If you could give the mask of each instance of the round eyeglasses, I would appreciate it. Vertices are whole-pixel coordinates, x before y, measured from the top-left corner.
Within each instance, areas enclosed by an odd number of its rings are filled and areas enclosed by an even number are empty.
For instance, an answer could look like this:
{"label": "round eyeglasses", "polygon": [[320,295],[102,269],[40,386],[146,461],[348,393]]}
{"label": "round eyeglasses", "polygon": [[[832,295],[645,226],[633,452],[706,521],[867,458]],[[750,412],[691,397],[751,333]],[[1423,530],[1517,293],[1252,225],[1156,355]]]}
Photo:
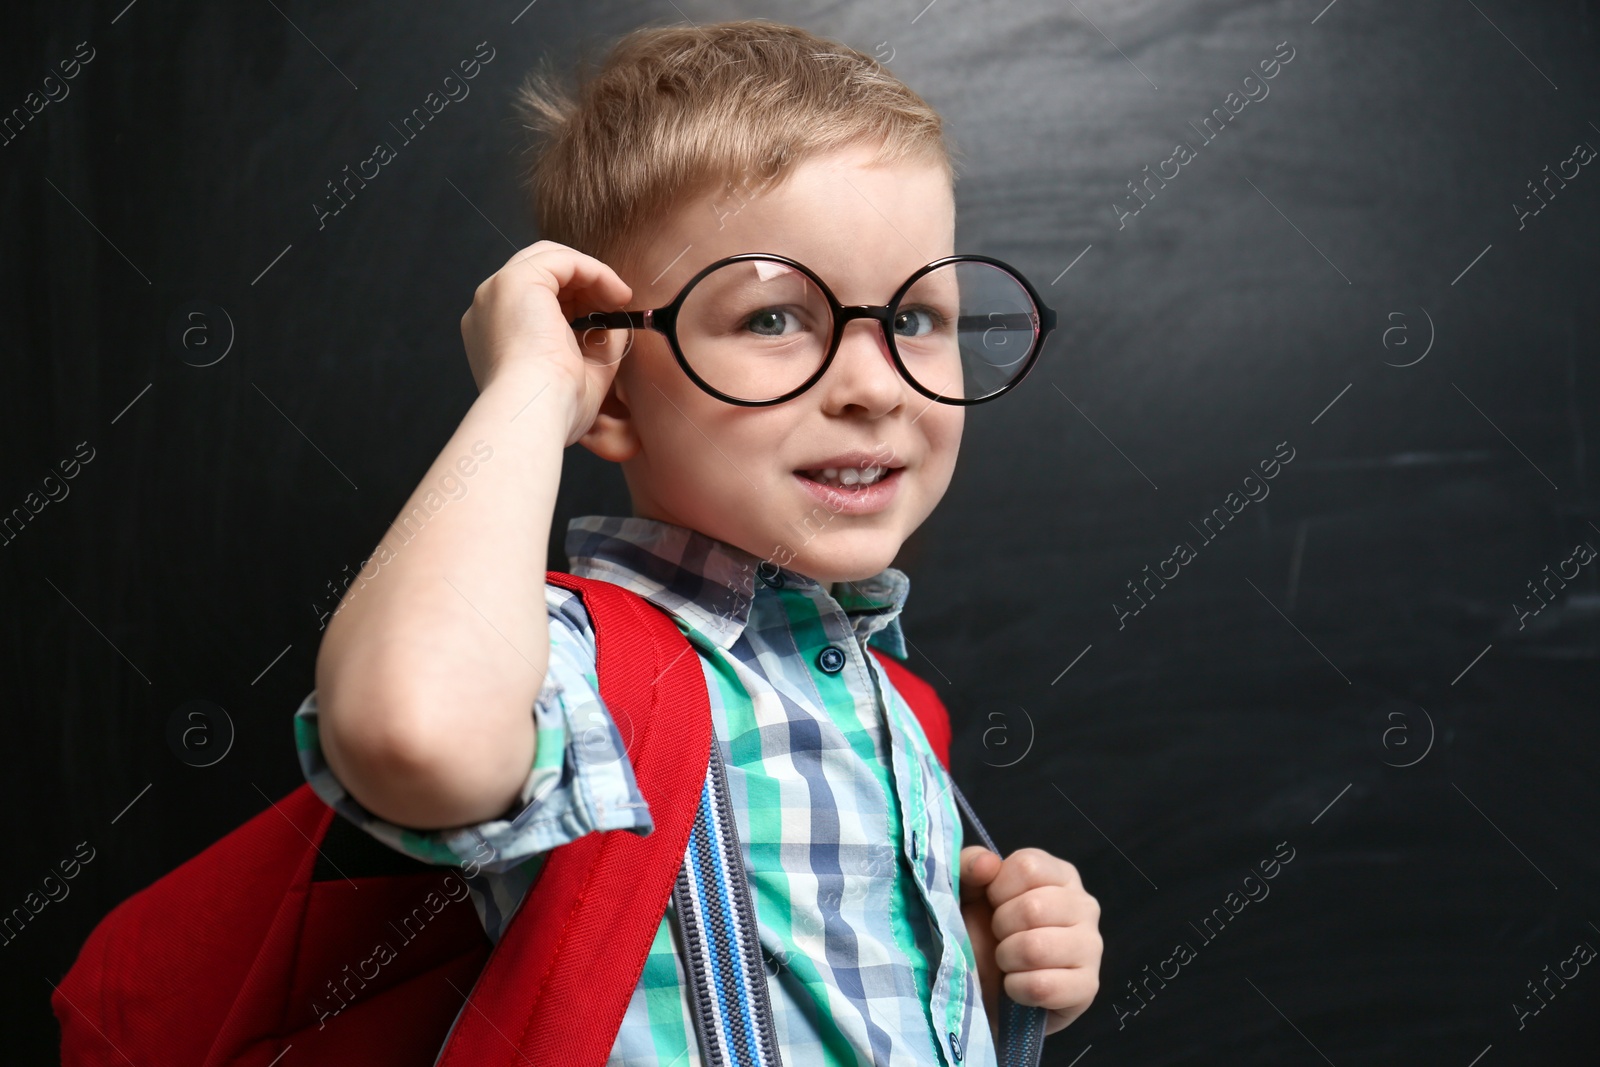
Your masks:
{"label": "round eyeglasses", "polygon": [[769,253],[741,253],[716,261],[697,273],[669,304],[655,309],[593,313],[570,321],[586,359],[615,363],[631,349],[634,329],[653,329],[665,335],[681,369],[702,389],[726,403],[745,406],[773,405],[795,398],[820,379],[832,363],[847,324],[858,317],[877,320],[898,372],[922,395],[945,404],[968,405],[993,400],[1016,386],[1033,367],[1057,318],[1022,274],[995,258],[972,254],[943,257],[913,272],[886,305],[842,306],[816,273],[793,259]]}

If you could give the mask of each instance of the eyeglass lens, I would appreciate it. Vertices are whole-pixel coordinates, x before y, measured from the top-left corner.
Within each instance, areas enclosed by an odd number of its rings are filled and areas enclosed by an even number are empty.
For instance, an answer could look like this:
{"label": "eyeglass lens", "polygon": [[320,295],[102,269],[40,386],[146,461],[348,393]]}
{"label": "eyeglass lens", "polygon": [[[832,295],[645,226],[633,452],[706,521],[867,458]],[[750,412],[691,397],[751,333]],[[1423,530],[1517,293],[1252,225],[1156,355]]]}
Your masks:
{"label": "eyeglass lens", "polygon": [[[828,299],[807,275],[778,260],[746,259],[726,264],[700,279],[685,296],[676,323],[676,336],[685,360],[705,383],[725,394],[746,401],[768,401],[793,391],[814,374],[825,360],[834,325]],[[1003,390],[1023,371],[1037,335],[1037,312],[1029,293],[1016,276],[998,266],[976,261],[956,261],[922,275],[901,298],[891,317],[892,343],[913,380],[931,392],[951,399],[976,400]],[[595,331],[594,343],[627,352],[631,330]]]}

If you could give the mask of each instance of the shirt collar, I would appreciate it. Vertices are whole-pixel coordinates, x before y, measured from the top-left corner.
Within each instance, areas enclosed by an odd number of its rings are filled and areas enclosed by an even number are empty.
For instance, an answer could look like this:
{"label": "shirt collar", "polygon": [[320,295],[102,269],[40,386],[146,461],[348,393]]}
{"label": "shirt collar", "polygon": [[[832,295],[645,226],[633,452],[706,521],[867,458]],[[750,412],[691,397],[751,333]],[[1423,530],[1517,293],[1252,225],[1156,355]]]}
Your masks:
{"label": "shirt collar", "polygon": [[857,637],[903,661],[908,657],[899,617],[909,591],[909,576],[892,566],[859,581],[835,583],[825,590],[815,579],[773,564],[745,550],[691,529],[651,518],[589,515],[570,519],[564,545],[572,574],[603,579],[631,590],[683,622],[725,651],[737,641],[749,620],[753,597],[764,587],[795,589],[836,604],[849,618]]}

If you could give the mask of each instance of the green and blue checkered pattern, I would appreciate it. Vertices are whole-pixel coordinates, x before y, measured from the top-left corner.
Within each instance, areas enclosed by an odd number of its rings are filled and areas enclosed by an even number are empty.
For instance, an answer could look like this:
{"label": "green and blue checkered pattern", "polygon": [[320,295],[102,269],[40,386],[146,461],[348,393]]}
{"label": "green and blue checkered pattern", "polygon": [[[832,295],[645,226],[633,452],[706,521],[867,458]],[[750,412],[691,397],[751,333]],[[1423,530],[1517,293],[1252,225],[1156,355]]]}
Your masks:
{"label": "green and blue checkered pattern", "polygon": [[[788,568],[758,567],[761,558],[688,528],[640,517],[584,516],[570,522],[565,543],[570,573],[623,585],[666,611],[686,634],[703,670],[754,901],[778,1043],[785,1066],[996,1067],[996,1054],[979,992],[974,957],[959,908],[957,861],[963,830],[947,777],[912,711],[866,648],[907,658],[899,617],[910,582],[893,566],[870,578],[829,588]],[[595,830],[649,831],[653,824],[626,757],[623,735],[598,695],[593,629],[577,595],[546,585],[552,656],[533,714],[538,735],[536,759],[516,805],[503,818],[451,831],[416,831],[386,823],[363,809],[330,774],[318,742],[315,691],[294,717],[301,768],[315,791],[338,812],[392,847],[425,862],[482,868],[468,883],[485,930],[496,941],[552,848]],[[609,1058],[609,1067],[701,1067],[687,983],[670,902]]]}

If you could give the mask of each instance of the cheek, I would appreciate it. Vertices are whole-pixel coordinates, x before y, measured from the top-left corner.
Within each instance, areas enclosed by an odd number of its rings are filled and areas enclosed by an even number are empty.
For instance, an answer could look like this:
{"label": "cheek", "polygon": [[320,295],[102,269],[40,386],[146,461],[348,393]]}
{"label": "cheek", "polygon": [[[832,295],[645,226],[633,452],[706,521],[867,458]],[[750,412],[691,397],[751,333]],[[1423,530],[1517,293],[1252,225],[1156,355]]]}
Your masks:
{"label": "cheek", "polygon": [[[925,461],[924,486],[929,496],[934,500],[942,498],[953,479],[965,418],[965,408],[950,407],[948,412],[941,412],[925,431],[929,450]],[[917,424],[929,423],[935,413],[930,410]]]}
{"label": "cheek", "polygon": [[[941,405],[947,409],[939,413],[939,418],[932,422],[928,431],[931,456],[936,457],[935,462],[947,470],[953,470],[959,450],[964,428],[966,411],[964,407]],[[935,414],[930,411],[929,416]]]}
{"label": "cheek", "polygon": [[668,449],[671,454],[696,455],[706,440],[694,427],[710,430],[707,419],[720,413],[706,410],[715,400],[696,386],[677,364],[665,337],[649,331],[638,331],[629,352],[618,368],[614,388],[633,418],[637,432],[645,439],[647,450],[653,441],[655,450]]}
{"label": "cheek", "polygon": [[656,468],[658,476],[668,483],[691,486],[696,495],[725,499],[732,491],[747,495],[753,489],[765,489],[772,480],[774,464],[766,461],[773,455],[774,442],[786,440],[793,431],[786,413],[728,405],[704,392],[680,370],[662,338],[662,352],[650,355],[651,364],[641,362],[630,385],[634,418],[648,450],[671,461]]}
{"label": "cheek", "polygon": [[656,384],[669,391],[673,386],[666,374],[674,369],[672,354],[665,338],[651,331],[635,331],[632,343],[617,370],[616,381],[627,397],[656,395]]}

